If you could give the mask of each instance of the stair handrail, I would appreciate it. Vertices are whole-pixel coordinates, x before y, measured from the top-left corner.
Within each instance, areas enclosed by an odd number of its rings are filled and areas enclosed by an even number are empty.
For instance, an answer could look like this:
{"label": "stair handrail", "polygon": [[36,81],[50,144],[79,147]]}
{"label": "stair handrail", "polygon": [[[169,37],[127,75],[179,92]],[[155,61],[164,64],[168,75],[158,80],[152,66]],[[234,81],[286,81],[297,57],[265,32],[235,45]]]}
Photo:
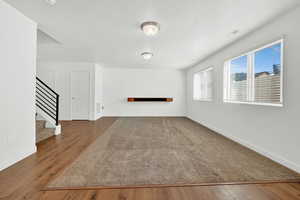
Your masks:
{"label": "stair handrail", "polygon": [[[36,106],[39,108],[50,117],[54,120],[55,120],[55,125],[58,126],[59,124],[59,94],[57,93],[49,86],[43,81],[40,78],[36,77]],[[54,106],[55,103],[55,108],[51,107]]]}

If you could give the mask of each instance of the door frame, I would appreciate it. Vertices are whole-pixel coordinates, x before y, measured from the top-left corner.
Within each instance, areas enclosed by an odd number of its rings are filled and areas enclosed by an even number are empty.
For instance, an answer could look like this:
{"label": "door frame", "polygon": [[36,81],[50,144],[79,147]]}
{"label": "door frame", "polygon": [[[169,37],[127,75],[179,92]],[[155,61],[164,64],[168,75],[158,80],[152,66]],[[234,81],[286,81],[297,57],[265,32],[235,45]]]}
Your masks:
{"label": "door frame", "polygon": [[[76,70],[71,70],[70,75],[70,116],[71,120],[91,120],[90,117],[91,109],[90,111],[91,99],[91,74],[90,70],[80,69]],[[87,72],[88,74],[88,79],[89,87],[88,92],[89,90],[88,101],[88,115],[86,119],[73,119],[73,106],[72,95],[73,97],[72,90],[73,86],[72,81],[72,76],[73,72]]]}

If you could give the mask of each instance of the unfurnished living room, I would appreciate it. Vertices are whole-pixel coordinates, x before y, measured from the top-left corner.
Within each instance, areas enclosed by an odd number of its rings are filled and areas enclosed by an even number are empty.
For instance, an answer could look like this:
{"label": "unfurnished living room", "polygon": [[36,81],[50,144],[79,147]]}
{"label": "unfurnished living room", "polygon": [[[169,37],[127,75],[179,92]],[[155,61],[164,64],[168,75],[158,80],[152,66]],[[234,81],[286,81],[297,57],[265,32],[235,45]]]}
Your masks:
{"label": "unfurnished living room", "polygon": [[300,85],[300,0],[294,0],[138,0],[124,1],[118,0],[0,0],[0,88],[1,92],[0,107],[0,200],[295,200],[300,199]]}

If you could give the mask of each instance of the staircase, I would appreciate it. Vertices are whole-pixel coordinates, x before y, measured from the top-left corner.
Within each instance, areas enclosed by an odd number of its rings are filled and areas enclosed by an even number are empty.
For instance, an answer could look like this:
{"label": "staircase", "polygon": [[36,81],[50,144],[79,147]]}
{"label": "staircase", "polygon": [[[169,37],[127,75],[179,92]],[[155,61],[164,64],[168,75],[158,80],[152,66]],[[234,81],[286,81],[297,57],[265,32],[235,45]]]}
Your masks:
{"label": "staircase", "polygon": [[46,128],[46,121],[44,120],[36,120],[36,143],[38,143],[50,137],[55,136],[54,131],[54,129],[52,128]]}
{"label": "staircase", "polygon": [[39,115],[45,120],[37,120],[36,123],[36,130],[37,132],[36,141],[39,142],[53,135],[59,135],[61,132],[61,126],[59,123],[59,95],[50,87],[40,79],[36,76],[36,111],[37,115]]}

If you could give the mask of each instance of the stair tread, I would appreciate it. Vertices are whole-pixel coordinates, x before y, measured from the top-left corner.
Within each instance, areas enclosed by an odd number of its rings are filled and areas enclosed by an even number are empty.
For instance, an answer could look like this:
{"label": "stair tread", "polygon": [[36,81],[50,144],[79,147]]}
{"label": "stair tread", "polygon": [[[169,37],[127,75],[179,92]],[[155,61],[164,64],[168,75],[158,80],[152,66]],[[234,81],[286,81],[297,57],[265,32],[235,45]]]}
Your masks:
{"label": "stair tread", "polygon": [[36,131],[36,143],[37,143],[46,139],[52,136],[54,136],[54,129],[50,128],[43,128]]}

